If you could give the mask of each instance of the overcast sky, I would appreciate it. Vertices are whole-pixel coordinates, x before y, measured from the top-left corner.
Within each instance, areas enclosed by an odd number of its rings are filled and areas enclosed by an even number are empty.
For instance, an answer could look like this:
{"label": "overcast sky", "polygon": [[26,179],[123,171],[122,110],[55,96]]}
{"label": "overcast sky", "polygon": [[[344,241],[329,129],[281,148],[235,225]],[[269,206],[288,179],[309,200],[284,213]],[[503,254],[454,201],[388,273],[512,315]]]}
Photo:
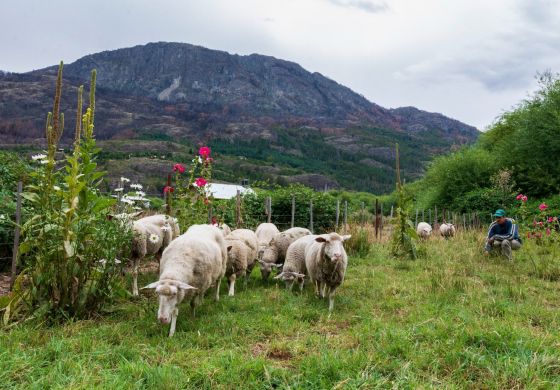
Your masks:
{"label": "overcast sky", "polygon": [[544,71],[560,72],[560,0],[156,0],[98,0],[90,2],[78,2],[74,0],[5,0],[0,5],[0,70],[23,72],[56,64],[60,60],[69,63],[87,54],[157,41],[185,42],[238,54],[258,53],[296,62],[308,70],[320,73],[360,93],[371,101],[388,108],[411,106],[449,116],[483,129],[492,123],[497,116],[514,106],[536,88],[535,74]]}

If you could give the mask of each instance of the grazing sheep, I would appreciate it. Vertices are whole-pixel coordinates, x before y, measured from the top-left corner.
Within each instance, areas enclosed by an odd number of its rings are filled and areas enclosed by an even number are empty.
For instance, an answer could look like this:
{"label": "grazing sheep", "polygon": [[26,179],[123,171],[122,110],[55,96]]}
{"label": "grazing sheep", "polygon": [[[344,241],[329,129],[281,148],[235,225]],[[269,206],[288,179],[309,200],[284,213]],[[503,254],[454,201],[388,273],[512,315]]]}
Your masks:
{"label": "grazing sheep", "polygon": [[258,258],[261,259],[265,249],[276,234],[280,233],[278,229],[273,223],[261,223],[257,228],[255,232],[258,238],[259,246]]}
{"label": "grazing sheep", "polygon": [[142,218],[136,221],[132,221],[132,215],[124,214],[120,214],[113,217],[133,230],[133,235],[131,253],[131,257],[133,264],[133,286],[132,290],[133,296],[138,296],[138,290],[137,281],[139,264],[141,259],[148,255],[161,253],[169,244],[175,238],[179,235],[179,225],[175,219],[166,215],[155,215]]}
{"label": "grazing sheep", "polygon": [[455,234],[456,230],[453,224],[449,223],[442,223],[440,226],[440,234],[445,238],[453,237]]}
{"label": "grazing sheep", "polygon": [[265,249],[261,259],[259,259],[259,263],[263,279],[267,280],[273,268],[281,268],[285,258],[286,252],[290,244],[299,238],[306,235],[310,235],[311,233],[308,229],[296,227],[276,234]]}
{"label": "grazing sheep", "polygon": [[419,237],[423,239],[428,239],[432,232],[432,228],[431,225],[425,222],[421,222],[419,223],[418,223],[416,231]]}
{"label": "grazing sheep", "polygon": [[343,281],[347,264],[347,255],[343,246],[343,242],[351,237],[350,235],[341,236],[335,233],[321,235],[316,237],[314,241],[307,246],[305,250],[305,263],[310,279],[315,287],[315,291],[321,299],[325,297],[326,290],[328,287],[329,307],[329,312],[333,310],[335,292],[337,288]]}
{"label": "grazing sheep", "polygon": [[215,300],[219,301],[219,288],[226,269],[228,248],[222,233],[217,227],[206,225],[193,225],[187,231],[172,242],[164,251],[161,260],[159,281],[151,283],[143,288],[154,288],[159,297],[158,320],[163,324],[171,323],[169,337],[174,335],[178,313],[178,305],[184,300],[189,301],[194,314],[196,306],[201,303],[205,292],[212,286],[216,287]]}
{"label": "grazing sheep", "polygon": [[286,287],[287,289],[291,290],[295,281],[297,280],[299,285],[300,291],[302,291],[304,286],[305,277],[307,274],[307,270],[305,262],[305,250],[308,245],[315,241],[318,236],[314,235],[308,235],[301,237],[292,243],[288,248],[282,271],[275,279],[280,279],[285,281]]}
{"label": "grazing sheep", "polygon": [[245,287],[247,284],[247,280],[256,262],[258,246],[258,241],[255,233],[248,229],[236,229],[231,234],[226,237],[227,244],[232,247],[228,252],[228,260],[226,272],[226,277],[228,278],[229,290],[228,296],[233,296],[234,294],[235,282],[238,277],[245,276]]}

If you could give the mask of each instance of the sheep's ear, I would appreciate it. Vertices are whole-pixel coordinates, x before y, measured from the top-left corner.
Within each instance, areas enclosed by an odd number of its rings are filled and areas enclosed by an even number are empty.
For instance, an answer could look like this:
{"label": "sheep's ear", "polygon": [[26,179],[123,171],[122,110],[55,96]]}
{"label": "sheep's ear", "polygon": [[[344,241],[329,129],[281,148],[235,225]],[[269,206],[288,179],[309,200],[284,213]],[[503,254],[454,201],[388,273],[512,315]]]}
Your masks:
{"label": "sheep's ear", "polygon": [[229,252],[232,248],[234,246],[230,245],[228,246],[227,247],[227,251]]}
{"label": "sheep's ear", "polygon": [[153,289],[157,288],[160,282],[159,281],[155,281],[157,282],[154,282],[146,286],[141,288],[142,289]]}
{"label": "sheep's ear", "polygon": [[184,290],[192,289],[197,290],[197,288],[190,285],[186,283],[182,282],[178,282],[177,285],[178,288]]}
{"label": "sheep's ear", "polygon": [[304,274],[293,272],[293,275],[297,278],[305,278],[306,275]]}
{"label": "sheep's ear", "polygon": [[315,238],[315,241],[321,243],[327,242],[327,239],[325,237],[319,236]]}
{"label": "sheep's ear", "polygon": [[273,267],[275,267],[279,269],[283,267],[283,264],[273,264]]}
{"label": "sheep's ear", "polygon": [[346,235],[342,236],[342,241],[345,241],[351,238],[351,235]]}
{"label": "sheep's ear", "polygon": [[273,278],[276,279],[284,279],[285,273],[283,272],[281,273],[275,277]]}

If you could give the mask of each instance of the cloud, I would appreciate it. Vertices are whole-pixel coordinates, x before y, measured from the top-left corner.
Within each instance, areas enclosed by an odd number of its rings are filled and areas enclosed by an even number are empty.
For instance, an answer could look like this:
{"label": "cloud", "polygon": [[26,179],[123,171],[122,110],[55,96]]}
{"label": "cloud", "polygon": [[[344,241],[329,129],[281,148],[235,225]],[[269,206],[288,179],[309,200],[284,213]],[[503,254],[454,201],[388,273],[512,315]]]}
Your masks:
{"label": "cloud", "polygon": [[328,2],[337,6],[352,8],[356,8],[363,11],[371,13],[375,13],[384,12],[389,9],[388,5],[383,1],[356,0],[328,0]]}

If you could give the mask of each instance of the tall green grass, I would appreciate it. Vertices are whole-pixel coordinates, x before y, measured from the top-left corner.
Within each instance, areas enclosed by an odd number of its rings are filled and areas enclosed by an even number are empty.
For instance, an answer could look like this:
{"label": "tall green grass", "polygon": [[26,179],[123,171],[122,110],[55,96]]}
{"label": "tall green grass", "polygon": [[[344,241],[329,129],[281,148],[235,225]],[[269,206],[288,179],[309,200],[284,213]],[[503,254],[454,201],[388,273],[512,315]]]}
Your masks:
{"label": "tall green grass", "polygon": [[[338,291],[334,311],[329,318],[326,302],[315,298],[309,285],[302,294],[287,291],[277,283],[262,283],[255,272],[246,290],[240,288],[234,298],[223,296],[217,304],[207,297],[194,319],[186,306],[180,310],[175,337],[168,339],[166,329],[156,322],[157,302],[153,295],[147,294],[136,301],[124,300],[96,319],[50,328],[28,324],[0,332],[0,388],[75,388],[258,389],[269,388],[296,389],[351,388],[560,388],[560,298],[558,281],[549,276],[558,270],[560,259],[527,241],[521,251],[515,251],[513,264],[498,257],[483,257],[482,252],[482,234],[469,232],[448,240],[434,238],[422,244],[427,255],[415,261],[390,260],[388,244],[374,244],[366,258],[350,257],[346,279]],[[156,274],[141,275],[141,284],[156,280]]]}

